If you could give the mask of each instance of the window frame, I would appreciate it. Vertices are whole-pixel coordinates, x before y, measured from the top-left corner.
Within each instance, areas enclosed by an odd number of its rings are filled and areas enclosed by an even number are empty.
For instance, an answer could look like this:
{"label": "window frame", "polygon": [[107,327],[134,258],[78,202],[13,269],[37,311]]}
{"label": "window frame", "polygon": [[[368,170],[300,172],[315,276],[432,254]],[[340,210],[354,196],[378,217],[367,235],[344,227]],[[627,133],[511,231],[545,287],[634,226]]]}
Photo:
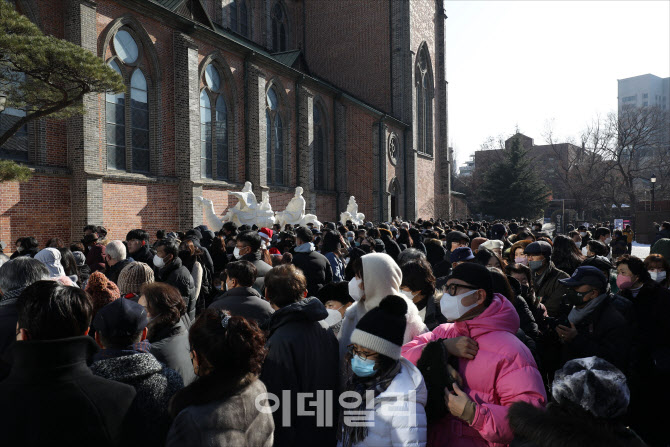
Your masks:
{"label": "window frame", "polygon": [[417,133],[417,153],[424,156],[434,158],[434,131],[433,127],[434,119],[434,80],[432,68],[432,62],[427,45],[424,41],[420,46],[416,56],[415,69],[416,107]]}
{"label": "window frame", "polygon": [[[266,105],[265,109],[266,113],[266,184],[273,186],[287,186],[288,182],[287,173],[285,168],[288,154],[286,139],[288,128],[287,123],[284,116],[283,103],[279,90],[279,86],[271,81],[266,89]],[[268,97],[270,91],[273,91],[277,101],[277,105],[275,109],[271,109]],[[277,181],[277,173],[281,172],[281,181]],[[280,135],[276,130],[281,129]],[[278,154],[278,146],[281,150]],[[280,124],[279,128],[276,124]]]}
{"label": "window frame", "polygon": [[[312,120],[313,141],[312,148],[314,171],[314,185],[315,190],[328,190],[330,185],[329,166],[329,148],[328,117],[326,109],[324,105],[320,99],[316,99],[313,103]],[[319,131],[321,134],[322,148],[317,147],[317,134]],[[314,110],[318,110],[320,117],[319,123],[317,125],[314,115]],[[323,172],[320,172],[319,165],[320,160]],[[318,152],[321,152],[320,157]],[[318,181],[321,177],[321,182]],[[319,176],[320,173],[323,175]]]}
{"label": "window frame", "polygon": [[[290,30],[288,17],[285,6],[281,0],[274,0],[270,9],[270,31],[272,52],[284,52],[289,50],[289,42]],[[281,17],[277,17],[276,11],[281,12]]]}

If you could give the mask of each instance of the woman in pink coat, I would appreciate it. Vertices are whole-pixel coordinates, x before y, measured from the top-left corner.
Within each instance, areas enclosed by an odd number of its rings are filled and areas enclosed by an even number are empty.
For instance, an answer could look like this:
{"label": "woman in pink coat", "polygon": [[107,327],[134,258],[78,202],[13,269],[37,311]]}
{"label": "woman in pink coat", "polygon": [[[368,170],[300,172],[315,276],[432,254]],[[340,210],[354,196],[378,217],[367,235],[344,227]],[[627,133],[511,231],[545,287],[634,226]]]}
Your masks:
{"label": "woman in pink coat", "polygon": [[507,420],[508,409],[513,402],[522,401],[538,406],[545,406],[546,395],[542,379],[531,353],[515,335],[519,325],[519,317],[512,304],[502,295],[492,293],[492,280],[486,267],[470,263],[464,263],[455,268],[447,283],[447,292],[440,301],[441,311],[451,323],[442,324],[429,333],[419,335],[402,347],[402,355],[413,363],[417,363],[424,347],[428,342],[445,339],[449,352],[460,356],[458,370],[464,381],[462,389],[454,383],[454,392],[445,394],[445,402],[450,413],[428,426],[428,445],[435,447],[461,447],[502,446],[509,444],[514,438]]}

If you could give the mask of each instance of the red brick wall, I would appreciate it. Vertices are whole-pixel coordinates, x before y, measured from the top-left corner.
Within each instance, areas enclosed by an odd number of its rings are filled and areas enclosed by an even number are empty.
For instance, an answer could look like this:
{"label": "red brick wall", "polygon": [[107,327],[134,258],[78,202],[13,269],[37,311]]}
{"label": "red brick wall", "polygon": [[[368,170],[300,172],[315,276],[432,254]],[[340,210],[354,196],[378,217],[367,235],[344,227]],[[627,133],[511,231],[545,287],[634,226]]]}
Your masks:
{"label": "red brick wall", "polygon": [[339,217],[336,213],[336,194],[317,194],[316,201],[316,214],[320,222],[332,222],[339,221]]}
{"label": "red brick wall", "polygon": [[435,168],[435,163],[431,160],[419,157],[417,159],[417,207],[418,213],[417,218],[426,218],[435,217],[435,186],[434,182]]}
{"label": "red brick wall", "polygon": [[6,253],[11,253],[15,241],[20,237],[32,236],[37,238],[41,249],[50,237],[58,237],[65,241],[69,242],[70,236],[70,216],[71,212],[69,178],[51,177],[35,175],[28,182],[20,183],[16,182],[0,183],[0,240],[9,244]]}
{"label": "red brick wall", "polygon": [[347,194],[355,196],[360,212],[364,213],[367,219],[374,219],[373,212],[373,191],[375,187],[373,183],[373,142],[373,126],[376,120],[358,107],[348,104],[346,118],[347,144]]}
{"label": "red brick wall", "polygon": [[313,73],[328,80],[376,107],[387,112],[391,109],[390,81],[389,2],[380,0],[369,1],[351,0],[338,0],[336,1],[306,1],[306,14],[309,19],[306,24],[306,58],[307,64]]}
{"label": "red brick wall", "polygon": [[108,231],[108,238],[124,240],[127,233],[130,229],[142,228],[149,232],[150,238],[154,241],[156,231],[162,229],[170,231],[185,230],[178,228],[178,190],[177,185],[154,184],[139,184],[107,181],[103,182],[103,207],[104,225]]}

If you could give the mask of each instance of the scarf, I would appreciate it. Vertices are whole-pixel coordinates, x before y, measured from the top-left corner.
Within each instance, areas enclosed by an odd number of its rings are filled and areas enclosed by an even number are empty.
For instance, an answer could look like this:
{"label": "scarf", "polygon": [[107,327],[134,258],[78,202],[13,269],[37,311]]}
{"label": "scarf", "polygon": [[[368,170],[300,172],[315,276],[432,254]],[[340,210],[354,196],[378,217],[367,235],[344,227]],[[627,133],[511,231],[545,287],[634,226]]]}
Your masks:
{"label": "scarf", "polygon": [[[401,363],[397,360],[394,365],[389,368],[385,371],[371,377],[363,378],[358,377],[350,371],[350,363],[347,362],[350,375],[346,385],[346,390],[353,391],[362,397],[357,408],[348,410],[362,415],[366,410],[371,412],[374,408],[374,399],[387,389],[395,377],[400,371],[401,367]],[[351,426],[344,424],[343,410],[340,415],[340,423],[342,427],[342,447],[349,447],[362,442],[367,437],[368,431],[368,427],[362,424],[364,426]],[[373,391],[373,401],[368,404],[369,391]]]}
{"label": "scarf", "polygon": [[106,348],[99,351],[95,354],[93,358],[93,362],[101,360],[119,357],[141,353],[150,353],[151,345],[149,341],[145,339],[139,342],[130,345],[122,349]]}
{"label": "scarf", "polygon": [[309,253],[315,251],[315,247],[313,243],[311,241],[295,247],[294,251],[297,253]]}
{"label": "scarf", "polygon": [[587,303],[587,305],[580,309],[574,306],[568,316],[568,320],[572,323],[576,325],[582,321],[592,313],[608,295],[607,293],[600,295]]}

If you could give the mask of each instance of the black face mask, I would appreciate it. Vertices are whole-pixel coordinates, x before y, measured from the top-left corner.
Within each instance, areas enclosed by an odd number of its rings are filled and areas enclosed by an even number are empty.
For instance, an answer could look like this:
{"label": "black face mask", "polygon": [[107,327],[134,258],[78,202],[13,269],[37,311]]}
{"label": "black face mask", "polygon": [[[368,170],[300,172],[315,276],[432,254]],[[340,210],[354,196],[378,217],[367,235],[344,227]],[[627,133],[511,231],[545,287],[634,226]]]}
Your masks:
{"label": "black face mask", "polygon": [[565,295],[565,301],[576,306],[580,306],[584,304],[584,300],[585,296],[592,292],[592,290],[585,292],[578,292],[574,289],[570,288]]}
{"label": "black face mask", "polygon": [[521,284],[521,295],[525,297],[528,297],[529,293],[529,286]]}

